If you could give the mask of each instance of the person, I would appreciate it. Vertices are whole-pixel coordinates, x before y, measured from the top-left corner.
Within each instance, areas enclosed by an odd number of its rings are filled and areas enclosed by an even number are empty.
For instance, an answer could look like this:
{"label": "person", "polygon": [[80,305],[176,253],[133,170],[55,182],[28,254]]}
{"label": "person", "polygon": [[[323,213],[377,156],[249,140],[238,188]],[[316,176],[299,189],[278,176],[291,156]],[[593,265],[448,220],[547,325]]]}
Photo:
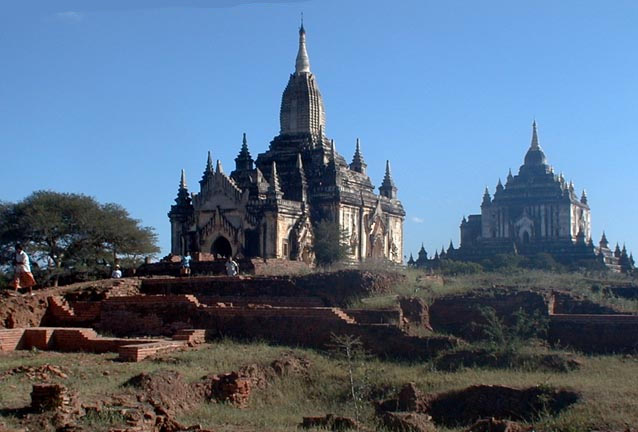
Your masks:
{"label": "person", "polygon": [[231,258],[233,257],[228,257],[227,261],[225,265],[227,274],[229,276],[236,276],[238,273],[239,267],[237,263]]}
{"label": "person", "polygon": [[189,275],[191,274],[191,270],[190,265],[192,259],[189,252],[186,252],[186,255],[182,257],[181,264],[180,274],[183,275]]}
{"label": "person", "polygon": [[111,277],[117,279],[122,278],[122,272],[119,264],[116,264],[114,269],[111,275]]}
{"label": "person", "polygon": [[16,253],[14,263],[15,269],[13,285],[16,292],[20,288],[28,288],[29,294],[33,295],[32,287],[36,285],[36,282],[31,272],[31,268],[28,255],[24,251],[21,244],[16,244],[15,249]]}

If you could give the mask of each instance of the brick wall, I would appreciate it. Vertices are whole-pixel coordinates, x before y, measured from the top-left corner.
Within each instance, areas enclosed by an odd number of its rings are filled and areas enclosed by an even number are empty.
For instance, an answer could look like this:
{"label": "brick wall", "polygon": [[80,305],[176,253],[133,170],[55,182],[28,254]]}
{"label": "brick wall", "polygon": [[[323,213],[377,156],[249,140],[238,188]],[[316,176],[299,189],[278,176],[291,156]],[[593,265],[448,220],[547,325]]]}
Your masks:
{"label": "brick wall", "polygon": [[551,312],[557,314],[620,314],[621,312],[613,308],[595,303],[585,298],[578,298],[569,293],[556,291],[552,293],[553,297],[551,303]]}
{"label": "brick wall", "polygon": [[569,346],[588,353],[628,352],[632,353],[638,351],[638,316],[634,315],[569,315],[559,314],[550,316],[549,340],[553,343]]}
{"label": "brick wall", "polygon": [[478,335],[478,330],[471,323],[484,323],[485,321],[481,312],[481,308],[490,307],[494,309],[497,315],[507,322],[511,322],[514,313],[521,309],[530,315],[536,312],[548,316],[548,303],[542,295],[529,291],[519,291],[517,292],[487,293],[483,295],[469,295],[449,296],[436,299],[429,307],[430,323],[434,330],[440,332],[447,332],[468,339],[475,339]]}
{"label": "brick wall", "polygon": [[253,297],[313,297],[318,298],[322,301],[324,306],[346,306],[350,301],[368,294],[387,292],[395,285],[403,282],[403,276],[399,274],[390,272],[371,272],[355,270],[345,270],[331,273],[317,273],[300,276],[285,276],[223,277],[158,278],[142,280],[141,292],[147,294],[194,294],[198,296],[230,296]]}

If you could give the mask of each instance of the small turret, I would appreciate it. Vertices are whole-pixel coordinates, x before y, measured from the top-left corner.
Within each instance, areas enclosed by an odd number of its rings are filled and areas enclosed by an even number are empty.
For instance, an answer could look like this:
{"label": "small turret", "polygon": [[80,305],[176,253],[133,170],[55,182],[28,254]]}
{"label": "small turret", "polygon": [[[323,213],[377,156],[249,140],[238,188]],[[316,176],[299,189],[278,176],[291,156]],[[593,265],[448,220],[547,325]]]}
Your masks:
{"label": "small turret", "polygon": [[608,240],[607,240],[605,232],[603,231],[599,244],[599,248],[602,249],[608,249]]}
{"label": "small turret", "polygon": [[290,183],[289,190],[290,195],[289,199],[297,201],[306,202],[307,200],[307,182],[302,160],[301,153],[298,153],[295,165],[295,169],[292,174],[290,179]]}
{"label": "small turret", "polygon": [[485,191],[483,196],[483,200],[481,206],[481,207],[490,205],[491,203],[491,196],[490,196],[488,188],[486,186]]}
{"label": "small turret", "polygon": [[614,256],[617,258],[620,258],[621,254],[621,250],[618,243],[617,242],[615,248],[614,252]]}
{"label": "small turret", "polygon": [[415,265],[415,261],[413,257],[412,253],[410,253],[409,260],[407,261],[407,265],[410,267],[414,267]]}
{"label": "small turret", "polygon": [[214,171],[211,152],[209,151],[208,150],[207,161],[206,166],[202,176],[202,179],[200,180],[200,184],[204,184],[213,173],[214,175]]}
{"label": "small turret", "polygon": [[182,168],[177,196],[175,200],[176,205],[172,205],[168,214],[171,225],[171,253],[178,255],[182,254],[190,248],[185,237],[185,224],[192,218],[193,210],[192,202],[187,188],[185,171]]}
{"label": "small turret", "polygon": [[181,172],[180,180],[177,197],[175,200],[177,206],[191,206],[191,199],[187,187],[185,171],[183,168]]}
{"label": "small turret", "polygon": [[360,142],[358,137],[356,143],[355,151],[352,162],[350,165],[350,169],[359,173],[366,174],[366,169],[367,165],[364,161],[363,157],[360,150]]}
{"label": "small turret", "polygon": [[450,253],[455,251],[454,244],[453,246],[453,242],[451,239],[447,250],[447,254],[449,255]]}
{"label": "small turret", "polygon": [[586,192],[583,188],[582,194],[580,200],[581,203],[587,205],[588,203],[588,199],[586,193]]}
{"label": "small turret", "polygon": [[236,165],[236,171],[249,171],[253,169],[253,160],[248,148],[247,142],[246,133],[243,133],[242,144],[240,151],[238,155],[235,159]]}
{"label": "small turret", "polygon": [[496,193],[499,193],[503,192],[504,187],[503,186],[500,177],[499,179],[496,188]]}
{"label": "small turret", "polygon": [[268,194],[270,197],[278,199],[282,198],[283,194],[280,185],[280,180],[277,171],[276,163],[274,160],[272,163],[270,183],[269,182]]}
{"label": "small turret", "polygon": [[507,183],[510,183],[513,179],[513,177],[512,172],[510,167],[507,178]]}
{"label": "small turret", "polygon": [[397,188],[392,178],[389,159],[388,161],[387,159],[385,173],[383,181],[379,189],[381,195],[391,199],[397,199]]}
{"label": "small turret", "polygon": [[427,252],[424,247],[423,243],[418,253],[418,262],[422,262],[424,263],[428,258]]}

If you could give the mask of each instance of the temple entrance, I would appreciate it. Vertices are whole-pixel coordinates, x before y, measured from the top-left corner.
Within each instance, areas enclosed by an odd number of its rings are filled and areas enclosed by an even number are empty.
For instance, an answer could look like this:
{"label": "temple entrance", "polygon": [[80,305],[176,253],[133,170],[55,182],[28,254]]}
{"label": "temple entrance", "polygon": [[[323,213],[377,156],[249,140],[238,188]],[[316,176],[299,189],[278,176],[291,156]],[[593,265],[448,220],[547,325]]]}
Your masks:
{"label": "temple entrance", "polygon": [[230,243],[224,236],[219,236],[213,243],[211,249],[211,253],[217,258],[226,258],[232,256],[232,248]]}
{"label": "temple entrance", "polygon": [[525,231],[523,234],[523,236],[522,241],[523,239],[523,244],[529,244],[530,242],[530,235],[528,231]]}

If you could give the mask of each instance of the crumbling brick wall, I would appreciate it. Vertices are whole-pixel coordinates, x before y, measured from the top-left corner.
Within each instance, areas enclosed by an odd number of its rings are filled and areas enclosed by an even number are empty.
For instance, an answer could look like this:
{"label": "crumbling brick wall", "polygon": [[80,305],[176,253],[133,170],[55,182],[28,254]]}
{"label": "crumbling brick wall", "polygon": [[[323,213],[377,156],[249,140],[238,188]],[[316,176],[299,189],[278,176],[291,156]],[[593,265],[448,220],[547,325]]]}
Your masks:
{"label": "crumbling brick wall", "polygon": [[530,291],[523,291],[507,292],[498,292],[475,293],[468,295],[462,295],[442,297],[435,300],[429,307],[430,323],[434,330],[440,332],[447,332],[466,339],[473,339],[479,336],[479,331],[474,323],[486,323],[481,308],[493,308],[497,315],[507,323],[511,323],[514,315],[519,309],[531,315],[537,313],[548,316],[548,302],[541,294]]}

